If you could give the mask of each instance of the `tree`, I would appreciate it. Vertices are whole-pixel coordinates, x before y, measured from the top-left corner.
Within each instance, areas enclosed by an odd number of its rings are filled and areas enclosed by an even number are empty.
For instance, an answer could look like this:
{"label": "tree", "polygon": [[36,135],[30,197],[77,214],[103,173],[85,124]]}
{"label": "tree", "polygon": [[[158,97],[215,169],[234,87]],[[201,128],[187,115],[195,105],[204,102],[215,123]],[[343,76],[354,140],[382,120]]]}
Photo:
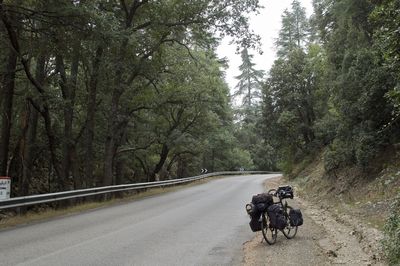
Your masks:
{"label": "tree", "polygon": [[345,147],[349,150],[348,155],[343,163],[355,163],[366,169],[370,162],[383,146],[387,145],[389,135],[381,131],[382,127],[390,121],[391,108],[384,96],[393,85],[393,80],[382,65],[382,61],[372,46],[372,26],[368,18],[374,7],[369,1],[341,1],[330,6],[330,21],[323,22],[328,33],[325,38],[327,42],[326,46],[330,73],[332,94],[331,98],[340,122],[337,128],[337,145]]}
{"label": "tree", "polygon": [[[192,3],[189,9],[185,0],[172,3],[166,1],[161,5],[148,1],[133,1],[129,6],[122,0],[120,8],[115,14],[117,21],[122,21],[116,28],[122,34],[116,45],[120,53],[116,58],[113,90],[109,113],[113,115],[108,120],[108,131],[105,143],[105,150],[103,184],[108,186],[112,181],[115,152],[118,148],[119,137],[124,130],[127,122],[123,114],[119,113],[121,96],[127,91],[135,80],[143,74],[142,70],[146,68],[146,64],[152,65],[152,58],[159,52],[163,45],[171,42],[187,46],[196,44],[201,45],[213,43],[210,33],[217,30],[232,35],[235,29],[234,35],[246,32],[248,28],[247,21],[242,12],[255,10],[258,6],[258,2],[249,1],[239,3],[229,2],[213,2],[213,5]],[[132,57],[126,57],[126,53],[131,49],[135,52]],[[130,40],[144,40],[145,43],[130,42]],[[226,16],[232,18],[232,23],[226,20]],[[123,68],[121,62],[126,62]]]}
{"label": "tree", "polygon": [[295,49],[304,49],[308,42],[308,38],[310,33],[309,24],[308,20],[306,16],[305,8],[301,6],[299,1],[294,0],[291,5],[291,10],[286,9],[282,16],[282,27],[279,33],[279,37],[276,41],[276,45],[278,49],[277,56],[284,57],[286,56]]}
{"label": "tree", "polygon": [[[391,73],[392,77],[394,77],[397,84],[400,79],[399,73],[400,67],[399,53],[398,49],[399,45],[398,30],[397,26],[400,19],[400,16],[398,12],[399,8],[399,3],[395,1],[379,1],[379,3],[371,14],[370,19],[374,27],[374,46],[380,53],[383,59],[385,70]],[[398,135],[398,130],[399,126],[398,124],[400,116],[400,88],[396,85],[390,89],[385,96],[393,104],[394,108],[392,115],[392,121],[385,125],[385,131],[390,130],[392,135]]]}
{"label": "tree", "polygon": [[263,81],[264,73],[262,70],[257,70],[253,67],[256,65],[252,62],[253,58],[253,55],[249,54],[247,48],[242,50],[241,55],[242,63],[239,67],[241,74],[235,77],[238,81],[238,83],[235,88],[234,97],[242,97],[242,101],[241,108],[246,109],[245,114],[250,115],[249,111],[256,106],[259,101],[261,97],[261,85]]}
{"label": "tree", "polygon": [[[242,63],[239,68],[242,73],[235,78],[238,80],[233,96],[237,98],[242,97],[242,102],[236,111],[236,113],[239,119],[236,126],[235,136],[238,139],[242,149],[248,151],[250,156],[253,158],[255,157],[255,149],[259,140],[255,126],[260,112],[261,90],[265,71],[254,69],[255,64],[251,61],[253,60],[253,55],[249,53],[247,49],[243,49],[241,53]],[[250,162],[242,166],[247,168],[254,166],[253,162]],[[246,154],[242,155],[246,157]]]}
{"label": "tree", "polygon": [[286,171],[290,172],[293,164],[301,160],[305,156],[313,152],[327,137],[319,131],[320,121],[324,119],[328,111],[329,92],[326,86],[326,54],[323,48],[319,44],[308,42],[309,32],[309,23],[304,10],[295,0],[292,4],[292,11],[286,10],[282,17],[282,28],[276,43],[278,50],[278,58],[274,63],[271,69],[263,91],[263,97],[262,110],[263,118],[259,123],[264,141],[263,148],[265,154],[275,154],[275,160],[268,160],[272,166],[278,164]]}
{"label": "tree", "polygon": [[[6,63],[1,70],[2,73],[0,81],[1,83],[1,96],[0,107],[2,107],[0,111],[1,130],[0,131],[0,175],[5,177],[8,173],[7,168],[8,168],[10,137],[13,117],[12,116],[13,114],[12,109],[13,109],[16,71],[17,63],[17,55],[11,46],[2,46],[6,52],[2,55]],[[1,27],[1,33],[0,37],[2,41],[5,37],[6,28]],[[8,19],[14,23],[17,23],[18,19],[16,16],[13,16]]]}

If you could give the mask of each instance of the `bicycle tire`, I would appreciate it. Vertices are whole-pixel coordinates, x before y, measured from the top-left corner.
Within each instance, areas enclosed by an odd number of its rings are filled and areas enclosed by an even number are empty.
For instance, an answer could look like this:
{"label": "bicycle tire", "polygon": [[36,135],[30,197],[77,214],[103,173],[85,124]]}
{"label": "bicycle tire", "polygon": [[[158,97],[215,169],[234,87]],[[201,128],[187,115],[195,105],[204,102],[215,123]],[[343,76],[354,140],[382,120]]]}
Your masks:
{"label": "bicycle tire", "polygon": [[297,233],[298,227],[299,226],[291,226],[290,224],[289,211],[294,208],[290,207],[292,206],[288,206],[287,205],[285,214],[287,222],[287,223],[286,227],[282,230],[281,230],[284,235],[287,239],[291,239],[295,237]]}
{"label": "bicycle tire", "polygon": [[269,245],[271,245],[275,244],[277,236],[277,229],[269,227],[269,221],[268,214],[267,216],[264,212],[262,215],[262,224],[261,222],[262,233],[264,238]]}

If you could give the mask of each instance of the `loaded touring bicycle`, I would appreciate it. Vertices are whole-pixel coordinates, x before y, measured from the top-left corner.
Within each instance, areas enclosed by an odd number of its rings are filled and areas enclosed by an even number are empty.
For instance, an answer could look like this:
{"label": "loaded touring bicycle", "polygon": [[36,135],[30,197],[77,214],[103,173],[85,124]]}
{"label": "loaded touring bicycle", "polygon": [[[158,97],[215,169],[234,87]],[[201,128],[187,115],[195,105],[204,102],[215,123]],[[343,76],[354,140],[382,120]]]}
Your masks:
{"label": "loaded touring bicycle", "polygon": [[[267,243],[271,245],[275,243],[276,241],[278,230],[282,232],[287,239],[291,239],[297,234],[298,226],[302,226],[303,222],[302,214],[300,209],[295,209],[288,205],[287,199],[293,199],[293,190],[291,186],[285,185],[287,186],[280,186],[276,189],[271,189],[266,193],[258,194],[253,196],[252,202],[246,205],[246,210],[251,219],[249,225],[253,232],[262,231],[263,236]],[[274,202],[274,198],[278,198],[276,202]]]}

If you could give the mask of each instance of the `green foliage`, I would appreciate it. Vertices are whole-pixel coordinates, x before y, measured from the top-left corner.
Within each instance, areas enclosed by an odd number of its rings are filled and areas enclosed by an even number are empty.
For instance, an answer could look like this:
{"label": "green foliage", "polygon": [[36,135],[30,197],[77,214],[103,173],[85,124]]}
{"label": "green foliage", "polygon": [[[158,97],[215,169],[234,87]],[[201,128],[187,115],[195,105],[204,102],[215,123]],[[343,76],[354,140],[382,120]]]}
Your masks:
{"label": "green foliage", "polygon": [[[10,170],[9,174],[20,178],[14,182],[16,190],[28,186],[36,178],[48,183],[36,192],[45,192],[44,187],[50,191],[138,181],[143,181],[195,174],[202,168],[212,166],[220,170],[231,169],[240,165],[251,166],[249,154],[241,148],[233,133],[233,117],[230,105],[229,90],[224,80],[223,66],[214,52],[220,37],[229,36],[241,48],[257,47],[259,38],[249,29],[248,16],[260,7],[258,0],[232,1],[103,1],[49,1],[35,0],[30,1],[3,1],[0,5],[0,84],[3,91],[7,51],[11,44],[18,59],[18,66],[8,71],[16,72],[14,99],[7,102],[13,120],[9,129],[1,123],[0,139],[6,139],[0,148],[1,168],[6,164]],[[4,107],[1,93],[0,107]],[[31,193],[28,189],[20,195]]]}
{"label": "green foliage", "polygon": [[278,168],[285,173],[288,174],[292,173],[296,164],[292,147],[282,146],[279,151],[280,159],[277,164]]}
{"label": "green foliage", "polygon": [[325,57],[322,48],[312,43],[305,51],[299,48],[294,49],[286,55],[276,60],[270,71],[270,75],[267,80],[264,92],[263,111],[265,121],[270,125],[264,128],[266,142],[276,150],[279,158],[284,161],[279,164],[286,170],[291,169],[291,165],[299,161],[315,148],[318,139],[316,139],[316,128],[315,124],[322,118],[323,114],[326,110],[327,94],[323,84]]}
{"label": "green foliage", "polygon": [[231,168],[231,170],[235,170],[237,171],[241,169],[239,168],[243,168],[246,170],[254,170],[254,165],[249,151],[238,148],[234,148],[231,152],[230,155],[233,160],[231,163],[232,165],[236,165],[235,166],[234,168]]}
{"label": "green foliage", "polygon": [[280,166],[290,171],[292,165],[302,161],[303,157],[324,146],[328,147],[325,154],[325,169],[329,172],[347,165],[357,165],[365,170],[369,168],[372,161],[383,148],[398,140],[400,111],[400,99],[398,91],[400,62],[398,51],[398,3],[394,1],[381,1],[376,4],[366,0],[361,1],[345,0],[338,1],[324,0],[313,0],[315,12],[310,22],[306,19],[303,8],[294,0],[291,10],[286,10],[282,16],[282,28],[276,43],[278,50],[278,57],[271,69],[263,93],[263,135],[265,142],[276,150]]}
{"label": "green foliage", "polygon": [[266,143],[263,142],[265,141],[260,140],[257,144],[252,147],[252,160],[257,168],[257,169],[264,170],[277,170],[277,164],[276,151],[270,144]]}
{"label": "green foliage", "polygon": [[340,122],[339,123],[338,117],[333,114],[329,112],[325,115],[325,116],[315,122],[314,127],[315,136],[319,143],[325,146],[333,142],[333,141],[336,137],[337,133],[337,128]]}
{"label": "green foliage", "polygon": [[387,92],[386,97],[393,105],[394,109],[392,112],[392,120],[385,125],[385,130],[396,130],[396,126],[397,122],[400,117],[400,94],[399,89],[400,71],[400,57],[399,50],[400,40],[398,34],[398,24],[400,20],[400,3],[397,1],[380,1],[373,11],[370,15],[370,19],[374,26],[374,46],[381,54],[386,67],[386,71],[391,73],[391,74],[396,80],[396,84]]}
{"label": "green foliage", "polygon": [[308,20],[306,16],[305,8],[301,6],[299,1],[294,0],[291,5],[291,10],[285,10],[282,16],[282,27],[279,33],[279,37],[276,41],[276,45],[278,49],[277,53],[280,57],[284,57],[291,53],[294,49],[301,49],[305,47],[308,41],[309,29],[309,24]]}
{"label": "green foliage", "polygon": [[250,114],[250,109],[260,100],[261,94],[261,86],[263,79],[264,75],[264,71],[256,70],[254,67],[255,64],[252,61],[253,55],[249,54],[247,49],[243,49],[241,53],[242,64],[238,67],[241,72],[240,76],[234,77],[239,81],[235,88],[234,97],[242,97],[242,102],[241,107],[245,109],[245,116]]}
{"label": "green foliage", "polygon": [[[370,36],[371,26],[368,17],[373,8],[368,1],[344,1],[333,4],[330,8],[331,16],[326,18],[332,22],[323,21],[329,32],[325,37],[327,42],[326,47],[329,60],[329,81],[332,93],[331,98],[337,118],[339,122],[336,131],[336,138],[347,145],[340,145],[339,153],[343,153],[347,156],[333,156],[336,160],[344,160],[339,164],[345,164],[349,158],[348,154],[353,154],[356,164],[365,169],[368,168],[370,162],[374,157],[388,141],[388,135],[380,130],[390,120],[391,106],[384,97],[393,85],[393,80],[383,65],[378,53],[372,48]],[[332,147],[333,152],[339,147]],[[340,47],[344,48],[339,51]]]}
{"label": "green foliage", "polygon": [[[270,157],[274,154],[261,154],[264,147],[261,143],[262,138],[258,129],[258,125],[260,118],[260,105],[262,84],[264,76],[264,71],[258,70],[254,68],[253,55],[249,54],[248,49],[243,49],[241,53],[242,63],[239,68],[242,73],[235,78],[239,80],[232,98],[237,99],[242,99],[242,102],[240,106],[236,108],[235,113],[237,121],[235,127],[235,135],[241,150],[239,154],[243,159],[247,158],[249,160],[245,163],[239,164],[236,169],[242,168],[249,169],[269,170],[273,167],[272,163],[273,159]],[[271,163],[265,163],[269,161]]]}
{"label": "green foliage", "polygon": [[384,238],[382,243],[383,245],[385,254],[390,266],[391,265],[400,265],[400,193],[392,204],[390,210],[390,214],[388,218],[384,227]]}
{"label": "green foliage", "polygon": [[324,156],[324,167],[325,169],[328,173],[335,170],[339,169],[339,168],[344,166],[349,165],[355,162],[354,155],[352,151],[351,147],[349,149],[349,145],[351,146],[351,142],[345,142],[339,139],[335,139],[331,145],[329,145],[327,150],[325,151]]}

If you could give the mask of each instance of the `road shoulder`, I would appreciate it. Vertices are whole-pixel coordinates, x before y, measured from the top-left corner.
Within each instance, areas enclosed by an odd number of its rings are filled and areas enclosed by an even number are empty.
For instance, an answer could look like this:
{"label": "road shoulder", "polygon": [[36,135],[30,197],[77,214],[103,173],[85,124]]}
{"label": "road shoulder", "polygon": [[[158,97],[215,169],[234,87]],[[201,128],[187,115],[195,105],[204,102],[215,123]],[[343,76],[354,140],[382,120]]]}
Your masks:
{"label": "road shoulder", "polygon": [[[295,239],[287,240],[280,231],[276,244],[271,246],[264,241],[261,232],[256,233],[253,239],[245,243],[243,247],[244,253],[243,265],[333,265],[337,264],[344,265],[385,265],[381,260],[377,253],[380,236],[379,232],[368,236],[375,238],[370,240],[360,238],[360,230],[369,230],[369,228],[354,228],[355,219],[351,217],[340,217],[340,219],[323,207],[311,203],[295,195],[295,199],[288,201],[289,204],[301,209],[304,217],[304,224],[299,229]],[[281,178],[274,178],[265,182],[266,188],[274,188],[286,182]]]}

